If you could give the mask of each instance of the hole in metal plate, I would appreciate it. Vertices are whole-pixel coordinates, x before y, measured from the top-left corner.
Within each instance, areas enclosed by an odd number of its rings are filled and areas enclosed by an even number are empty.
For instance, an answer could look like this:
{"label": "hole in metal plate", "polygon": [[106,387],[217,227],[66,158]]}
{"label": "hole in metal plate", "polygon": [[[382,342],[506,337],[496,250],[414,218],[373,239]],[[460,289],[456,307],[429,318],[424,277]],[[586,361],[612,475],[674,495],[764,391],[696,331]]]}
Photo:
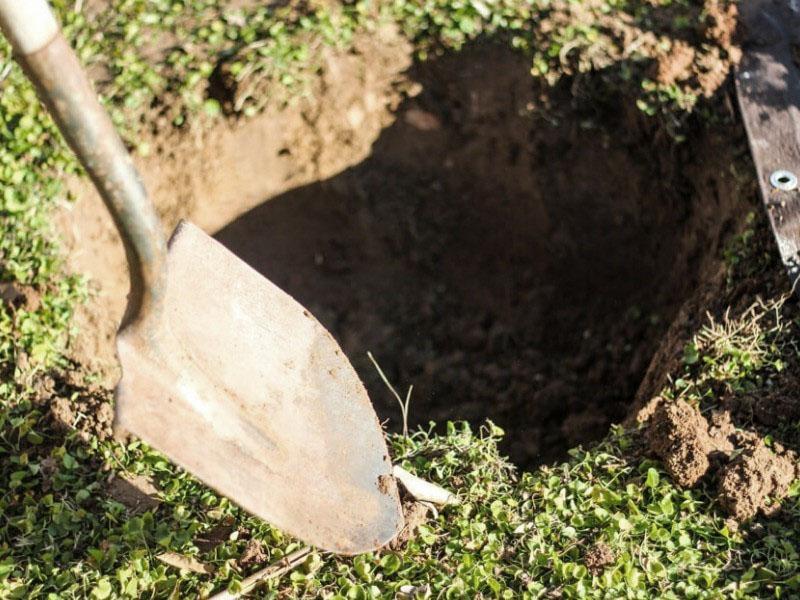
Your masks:
{"label": "hole in metal plate", "polygon": [[775,188],[784,191],[792,191],[796,189],[798,185],[798,180],[796,175],[790,171],[786,170],[775,170],[770,176],[770,183]]}

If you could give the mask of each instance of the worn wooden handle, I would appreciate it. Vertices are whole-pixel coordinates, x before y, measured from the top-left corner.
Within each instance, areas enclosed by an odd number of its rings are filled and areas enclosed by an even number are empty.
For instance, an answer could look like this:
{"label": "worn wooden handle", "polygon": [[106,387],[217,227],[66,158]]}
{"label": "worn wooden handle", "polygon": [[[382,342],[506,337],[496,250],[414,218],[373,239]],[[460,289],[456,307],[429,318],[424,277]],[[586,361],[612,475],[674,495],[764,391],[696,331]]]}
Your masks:
{"label": "worn wooden handle", "polygon": [[30,54],[43,48],[58,34],[59,28],[46,0],[0,0],[0,26],[17,54],[22,55]]}
{"label": "worn wooden handle", "polygon": [[111,214],[125,244],[131,275],[131,292],[123,327],[147,315],[158,317],[161,312],[161,299],[166,282],[165,262],[167,250],[160,223],[132,161],[107,114],[101,105],[74,52],[61,34],[46,0],[0,0],[0,27],[11,42],[19,60],[60,129],[93,181]]}

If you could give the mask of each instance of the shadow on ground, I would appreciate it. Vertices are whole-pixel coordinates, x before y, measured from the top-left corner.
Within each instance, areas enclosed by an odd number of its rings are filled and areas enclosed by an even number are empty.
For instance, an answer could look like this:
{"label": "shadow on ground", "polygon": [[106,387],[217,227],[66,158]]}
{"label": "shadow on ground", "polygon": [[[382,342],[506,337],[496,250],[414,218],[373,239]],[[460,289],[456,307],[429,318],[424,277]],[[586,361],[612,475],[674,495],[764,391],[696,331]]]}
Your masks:
{"label": "shadow on ground", "polygon": [[368,159],[334,177],[273,197],[220,230],[215,237],[248,263],[302,302],[332,331],[366,383],[380,416],[399,427],[399,410],[365,356],[370,350],[403,394],[412,383],[411,424],[450,419],[493,420],[508,431],[508,452],[522,467],[558,459],[569,447],[603,437],[610,423],[623,419],[658,343],[679,306],[704,277],[718,273],[720,241],[747,208],[737,205],[727,164],[732,145],[704,132],[678,147],[619,95],[595,96],[591,103],[578,101],[567,86],[545,89],[530,76],[529,60],[505,48],[479,42],[466,50],[415,66],[411,77],[422,84],[422,93],[401,103],[395,123],[383,131]]}

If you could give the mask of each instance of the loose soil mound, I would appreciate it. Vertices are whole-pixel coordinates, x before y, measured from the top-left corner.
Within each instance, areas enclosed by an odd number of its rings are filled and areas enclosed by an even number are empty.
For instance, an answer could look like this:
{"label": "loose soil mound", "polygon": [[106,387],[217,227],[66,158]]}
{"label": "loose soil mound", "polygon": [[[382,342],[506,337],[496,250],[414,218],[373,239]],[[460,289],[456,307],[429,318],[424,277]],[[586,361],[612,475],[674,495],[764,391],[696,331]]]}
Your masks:
{"label": "loose soil mound", "polygon": [[[800,474],[797,453],[779,443],[774,443],[772,448],[766,447],[763,435],[757,432],[759,420],[753,421],[753,413],[748,412],[748,402],[730,399],[706,418],[698,409],[682,400],[662,401],[658,398],[653,401],[657,406],[648,421],[647,436],[651,451],[662,460],[667,471],[676,483],[683,487],[693,487],[702,481],[715,479],[719,502],[726,512],[739,521],[749,520],[761,512],[767,515],[774,514],[780,506],[778,501],[786,495],[790,485]],[[797,396],[786,400],[797,411]]]}
{"label": "loose soil mound", "polygon": [[[311,99],[239,124],[219,122],[204,136],[191,133],[154,140],[155,155],[140,164],[167,224],[187,216],[308,307],[334,334],[362,376],[380,415],[397,425],[399,411],[364,354],[370,349],[392,381],[404,389],[412,383],[411,422],[491,418],[507,430],[511,456],[523,466],[556,459],[573,445],[602,437],[611,422],[623,420],[664,333],[683,303],[706,284],[720,281],[720,245],[748,209],[730,166],[737,146],[704,132],[677,146],[622,97],[581,105],[566,87],[544,90],[531,78],[528,61],[506,49],[482,45],[410,69],[409,47],[389,30],[381,39],[364,40],[355,54],[331,57]],[[121,250],[91,191],[77,184],[78,205],[65,219],[64,230],[73,236],[75,268],[94,274],[100,293],[87,310],[74,350],[83,361],[111,356],[111,340],[126,286]]]}

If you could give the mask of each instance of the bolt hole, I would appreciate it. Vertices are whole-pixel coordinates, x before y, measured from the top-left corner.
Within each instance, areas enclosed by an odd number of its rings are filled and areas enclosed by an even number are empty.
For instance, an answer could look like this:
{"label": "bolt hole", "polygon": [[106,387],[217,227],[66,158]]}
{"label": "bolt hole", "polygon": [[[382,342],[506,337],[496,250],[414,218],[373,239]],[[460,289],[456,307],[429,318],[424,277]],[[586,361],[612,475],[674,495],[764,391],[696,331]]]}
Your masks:
{"label": "bolt hole", "polygon": [[776,170],[770,176],[770,182],[773,187],[779,190],[786,191],[792,191],[798,188],[798,178],[793,172],[786,170]]}

